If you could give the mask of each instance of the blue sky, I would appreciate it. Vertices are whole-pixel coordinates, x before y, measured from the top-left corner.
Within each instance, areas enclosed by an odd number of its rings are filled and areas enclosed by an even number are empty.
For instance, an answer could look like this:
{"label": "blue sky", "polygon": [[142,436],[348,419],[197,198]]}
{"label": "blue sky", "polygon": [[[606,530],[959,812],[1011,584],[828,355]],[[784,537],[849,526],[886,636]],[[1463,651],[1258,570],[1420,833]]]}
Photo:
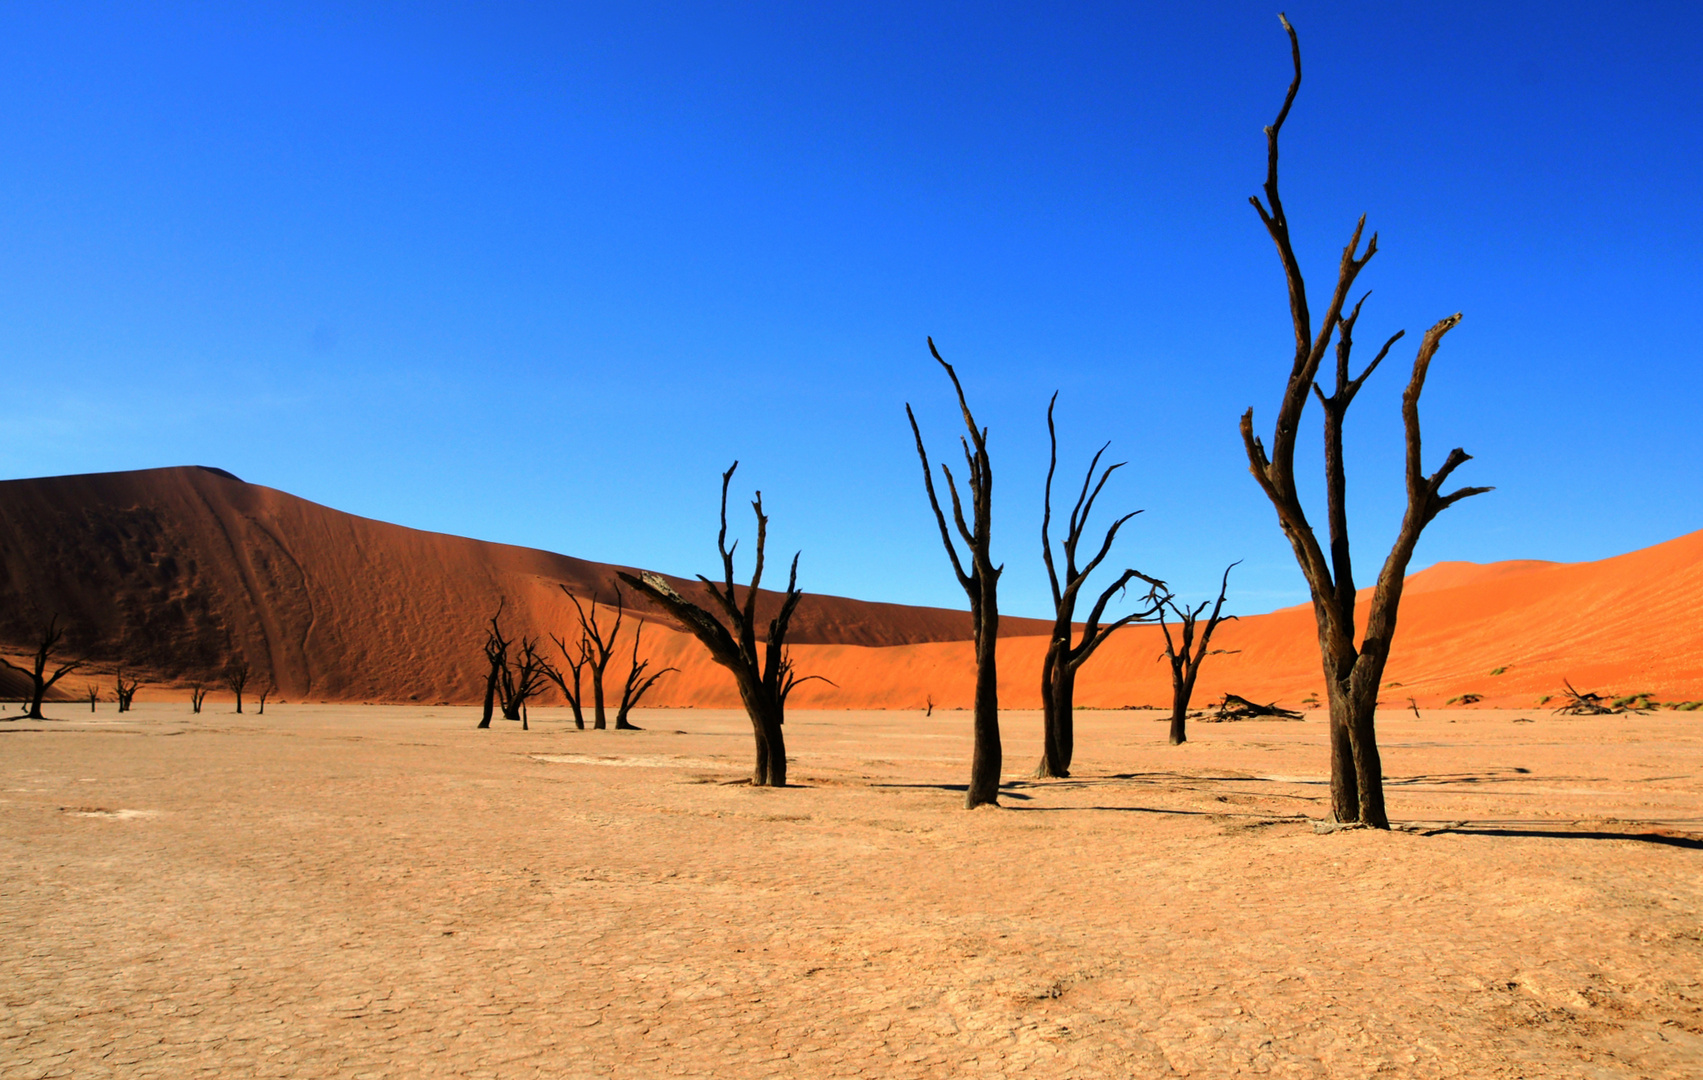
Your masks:
{"label": "blue sky", "polygon": [[[1142,510],[1114,557],[1199,594],[1236,558],[1235,608],[1254,612],[1305,599],[1305,586],[1242,457],[1235,420],[1249,404],[1268,431],[1291,351],[1281,271],[1247,198],[1263,179],[1263,136],[1289,79],[1287,45],[1271,4],[996,6],[986,4],[113,6],[0,4],[0,344],[9,390],[0,475],[15,477],[198,463],[375,519],[684,573],[712,568],[718,472],[738,457],[738,490],[764,489],[774,551],[800,550],[807,591],[963,607],[933,529],[902,407],[914,403],[937,459],[954,448],[950,389],[923,342],[932,333],[990,429],[1004,611],[1045,614],[1038,531],[1047,396],[1060,390],[1061,475],[1074,479],[1101,441],[1128,463],[1101,505]],[[1398,398],[1419,332],[1447,313],[1466,313],[1434,365],[1423,408],[1430,464],[1459,444],[1476,456],[1459,477],[1498,491],[1452,508],[1427,531],[1416,560],[1597,559],[1703,528],[1703,465],[1693,435],[1701,394],[1703,9],[1688,3],[1620,4],[1294,4],[1307,76],[1284,138],[1284,189],[1303,262],[1321,299],[1356,214],[1381,233],[1360,339],[1410,331],[1349,417],[1350,499],[1362,578],[1374,574],[1401,514]],[[1311,410],[1301,470],[1318,494],[1317,410]]]}

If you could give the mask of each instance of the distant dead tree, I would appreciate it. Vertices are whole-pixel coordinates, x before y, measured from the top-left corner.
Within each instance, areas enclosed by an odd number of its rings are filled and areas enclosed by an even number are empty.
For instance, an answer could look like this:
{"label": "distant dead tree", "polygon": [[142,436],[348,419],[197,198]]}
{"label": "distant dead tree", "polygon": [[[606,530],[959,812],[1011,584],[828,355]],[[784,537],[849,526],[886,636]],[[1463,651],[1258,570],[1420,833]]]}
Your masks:
{"label": "distant dead tree", "polygon": [[86,694],[91,713],[96,712],[96,708],[99,698],[99,688],[97,684],[93,683],[88,683],[86,689]]}
{"label": "distant dead tree", "polygon": [[[649,658],[641,659],[639,655],[644,621],[640,619],[634,630],[631,663],[623,685],[614,725],[616,730],[640,730],[629,722],[630,711],[637,706],[642,698],[664,674],[680,670],[673,667],[667,667],[645,676],[651,662]],[[790,679],[791,673],[790,658],[783,658],[783,666],[787,679],[783,679],[781,697],[783,704],[785,697],[796,683]]]}
{"label": "distant dead tree", "polygon": [[478,729],[488,729],[491,723],[500,683],[508,667],[508,651],[511,641],[504,636],[500,628],[500,618],[507,599],[503,598],[496,613],[490,618],[483,647],[488,669],[481,721],[478,725]]}
{"label": "distant dead tree", "polygon": [[723,581],[719,584],[699,575],[727,622],[682,596],[660,576],[646,572],[637,577],[620,571],[619,578],[657,603],[705,646],[714,661],[732,672],[753,728],[756,756],[752,780],[754,786],[786,787],[787,763],[783,729],[786,698],[794,684],[807,680],[792,678],[785,645],[786,631],[802,594],[796,584],[798,554],[792,561],[788,584],[777,614],[769,623],[763,654],[759,656],[756,639],[758,590],[764,568],[767,518],[759,490],[752,504],[758,522],[754,567],[743,605],[739,602],[734,583],[734,548],[727,545],[726,503],[729,484],[738,465],[737,460],[723,475],[718,548],[722,562]]}
{"label": "distant dead tree", "polygon": [[55,667],[50,675],[47,670],[53,656],[60,648],[64,635],[55,615],[50,617],[38,640],[32,667],[22,667],[0,657],[0,664],[27,677],[30,681],[28,706],[23,718],[43,720],[42,707],[44,698],[63,677],[83,668],[86,662],[80,659],[67,661]]}
{"label": "distant dead tree", "polygon": [[202,682],[194,682],[190,689],[191,695],[192,713],[199,714],[202,710],[202,706],[208,691],[207,687]]}
{"label": "distant dead tree", "polygon": [[243,694],[251,673],[250,665],[244,658],[236,657],[228,661],[223,671],[223,677],[225,684],[235,696],[236,703],[235,712],[239,714],[243,713]]}
{"label": "distant dead tree", "polygon": [[523,730],[529,730],[527,702],[542,690],[547,679],[550,666],[537,648],[536,638],[523,638],[517,664],[512,667],[506,664],[501,668],[500,691],[502,702],[502,714],[505,719],[522,722]]}
{"label": "distant dead tree", "polygon": [[[590,655],[586,642],[582,639],[570,649],[566,639],[552,634],[552,639],[562,654],[565,670],[552,665],[545,669],[545,676],[556,684],[571,707],[576,729],[585,730],[586,725],[582,707],[582,671],[590,662]],[[572,681],[571,689],[568,680],[570,674]]]}
{"label": "distant dead tree", "polygon": [[971,775],[966,794],[966,808],[997,804],[1003,754],[999,727],[996,648],[998,633],[997,582],[1004,568],[991,564],[991,464],[987,450],[987,429],[977,426],[953,367],[942,359],[930,336],[928,349],[948,374],[955,390],[969,439],[960,437],[967,465],[967,481],[971,496],[973,525],[966,522],[958,488],[948,466],[941,466],[952,503],[954,523],[967,548],[970,571],[966,573],[935,491],[931,469],[920,430],[909,402],[905,406],[924,473],[925,488],[955,575],[970,601],[977,672],[973,706],[973,745]]}
{"label": "distant dead tree", "polygon": [[[1240,559],[1225,568],[1216,602],[1203,601],[1193,609],[1180,605],[1169,593],[1161,599],[1159,622],[1165,638],[1164,657],[1170,664],[1173,688],[1173,703],[1169,734],[1170,745],[1179,745],[1187,741],[1186,724],[1187,712],[1200,668],[1209,651],[1211,637],[1223,618],[1222,609],[1226,599],[1228,575]],[[1167,608],[1174,613],[1180,623],[1179,640],[1174,641],[1164,613]],[[1212,602],[1212,611],[1202,629],[1197,644],[1195,637],[1198,621],[1208,604]],[[1227,616],[1234,621],[1237,616]]]}
{"label": "distant dead tree", "polygon": [[269,682],[260,692],[258,696],[258,700],[257,715],[264,715],[265,704],[267,699],[274,690],[275,686]]}
{"label": "distant dead tree", "polygon": [[115,676],[115,696],[119,713],[130,711],[135,694],[142,684],[136,679],[127,680],[120,669]]}
{"label": "distant dead tree", "polygon": [[[1074,686],[1078,671],[1111,633],[1128,624],[1153,617],[1160,612],[1159,592],[1164,583],[1128,568],[1105,588],[1092,607],[1079,641],[1075,641],[1075,612],[1081,588],[1109,554],[1120,528],[1140,511],[1125,514],[1110,525],[1097,552],[1080,568],[1076,556],[1088,518],[1109,477],[1125,463],[1109,464],[1094,482],[1095,471],[1109,443],[1096,452],[1087,469],[1079,496],[1070,514],[1062,546],[1065,572],[1062,583],[1056,566],[1050,534],[1052,515],[1050,497],[1057,459],[1057,440],[1054,416],[1057,392],[1049,403],[1047,418],[1051,451],[1046,483],[1041,533],[1043,556],[1050,583],[1056,619],[1042,663],[1043,755],[1033,775],[1037,778],[1068,778],[1074,745]],[[1111,599],[1125,590],[1132,579],[1148,583],[1147,606],[1103,626],[1099,623]]]}
{"label": "distant dead tree", "polygon": [[[1384,563],[1369,603],[1365,634],[1356,648],[1355,595],[1346,514],[1342,432],[1345,413],[1361,386],[1403,333],[1394,333],[1358,377],[1348,375],[1353,332],[1365,295],[1344,316],[1343,309],[1357,276],[1378,249],[1374,232],[1363,255],[1357,254],[1366,218],[1362,215],[1341,258],[1335,286],[1316,336],[1278,185],[1278,136],[1301,82],[1300,46],[1294,28],[1283,18],[1291,45],[1295,75],[1275,122],[1267,128],[1268,170],[1264,188],[1266,203],[1250,198],[1278,251],[1287,281],[1296,351],[1276,421],[1270,456],[1254,433],[1252,408],[1241,417],[1240,431],[1252,473],[1273,507],[1311,591],[1329,702],[1333,815],[1336,821],[1388,829],[1374,719],[1378,691],[1393,639],[1406,570],[1423,528],[1446,507],[1491,488],[1467,487],[1442,495],[1442,483],[1470,456],[1457,447],[1429,477],[1423,473],[1418,405],[1428,369],[1444,335],[1460,321],[1459,313],[1441,320],[1424,334],[1401,405],[1405,432],[1407,508],[1398,535]],[[1327,557],[1304,513],[1294,479],[1294,446],[1309,393],[1317,395],[1324,412],[1324,448],[1330,551]],[[1315,379],[1334,333],[1337,337],[1335,390],[1328,396]]]}
{"label": "distant dead tree", "polygon": [[573,603],[580,621],[583,648],[588,660],[593,696],[593,729],[604,730],[607,726],[604,675],[614,653],[624,614],[624,599],[617,585],[616,591],[615,619],[612,626],[606,631],[598,624],[598,600],[596,592],[590,599],[590,613],[565,586],[559,584],[559,588]]}

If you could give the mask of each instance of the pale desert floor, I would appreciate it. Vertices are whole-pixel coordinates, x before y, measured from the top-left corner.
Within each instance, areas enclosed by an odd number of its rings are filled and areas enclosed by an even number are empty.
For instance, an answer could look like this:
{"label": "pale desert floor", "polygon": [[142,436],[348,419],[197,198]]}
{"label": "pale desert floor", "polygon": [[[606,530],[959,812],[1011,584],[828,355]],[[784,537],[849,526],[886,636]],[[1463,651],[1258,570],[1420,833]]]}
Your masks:
{"label": "pale desert floor", "polygon": [[728,783],[746,772],[750,729],[733,712],[650,711],[641,733],[573,732],[556,712],[479,733],[468,709],[272,705],[264,718],[152,703],[125,717],[58,706],[68,722],[0,725],[0,1076],[1051,1077],[1238,1076],[1699,1077],[1703,1067],[1703,716],[1682,713],[1580,720],[1490,710],[1388,715],[1380,722],[1395,833],[1316,833],[1307,819],[1324,813],[1323,722],[1195,725],[1189,745],[1170,749],[1151,712],[1082,714],[1076,779],[1023,781],[1038,751],[1035,714],[1008,714],[1005,809],[963,812],[968,714],[796,713],[787,724],[796,788],[764,791]]}

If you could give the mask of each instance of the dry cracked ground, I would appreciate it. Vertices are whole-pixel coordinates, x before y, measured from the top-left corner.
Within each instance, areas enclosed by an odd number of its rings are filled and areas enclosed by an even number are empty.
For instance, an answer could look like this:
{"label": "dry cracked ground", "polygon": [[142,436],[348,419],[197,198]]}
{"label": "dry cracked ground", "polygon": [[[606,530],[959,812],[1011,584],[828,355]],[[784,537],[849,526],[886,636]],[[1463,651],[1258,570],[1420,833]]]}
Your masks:
{"label": "dry cracked ground", "polygon": [[160,702],[123,716],[60,705],[61,721],[0,723],[0,1077],[1151,1077],[1697,1077],[1703,1071],[1703,721],[1691,713],[1584,720],[1484,710],[1381,719],[1394,832],[1314,832],[1325,805],[1323,722],[1196,725],[1189,745],[1169,748],[1153,712],[1083,713],[1075,779],[1024,781],[1038,752],[1035,714],[1008,714],[1004,808],[959,809],[968,756],[967,714],[798,713],[787,724],[796,788],[764,791],[740,785],[751,743],[745,721],[725,711],[651,711],[641,732],[574,732],[556,712],[478,732],[469,709],[272,705],[263,718]]}

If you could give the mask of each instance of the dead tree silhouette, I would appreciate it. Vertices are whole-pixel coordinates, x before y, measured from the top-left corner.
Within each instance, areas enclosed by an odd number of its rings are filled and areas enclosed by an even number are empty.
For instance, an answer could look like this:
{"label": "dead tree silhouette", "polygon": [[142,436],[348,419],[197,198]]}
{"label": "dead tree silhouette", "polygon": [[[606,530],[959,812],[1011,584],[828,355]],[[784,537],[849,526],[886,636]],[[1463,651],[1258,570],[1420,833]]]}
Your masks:
{"label": "dead tree silhouette", "polygon": [[947,373],[953,385],[969,438],[960,437],[967,465],[967,481],[971,495],[973,525],[966,522],[958,488],[948,466],[941,466],[952,503],[954,523],[969,552],[970,571],[966,573],[935,491],[931,468],[919,427],[909,403],[905,405],[924,473],[926,491],[955,575],[970,601],[977,672],[973,704],[973,745],[971,775],[966,794],[966,808],[997,804],[1002,763],[1002,751],[999,725],[996,651],[998,631],[997,583],[1004,566],[994,567],[990,557],[992,473],[987,447],[987,429],[977,426],[953,367],[942,359],[930,336],[928,343],[931,354]]}
{"label": "dead tree silhouette", "polygon": [[20,666],[0,657],[0,664],[27,677],[30,681],[28,707],[22,718],[41,720],[47,719],[42,712],[44,698],[63,677],[85,667],[85,661],[81,659],[70,660],[58,665],[50,675],[47,670],[54,654],[59,650],[64,637],[64,629],[58,625],[58,615],[52,615],[38,639],[32,666],[28,668]]}
{"label": "dead tree silhouette", "polygon": [[580,621],[583,647],[587,656],[591,677],[593,700],[593,729],[603,730],[607,727],[604,676],[614,652],[624,615],[624,598],[617,584],[616,591],[615,620],[606,635],[597,618],[598,599],[596,593],[590,598],[590,613],[565,586],[559,585],[560,590],[573,602]]}
{"label": "dead tree silhouette", "polygon": [[[1353,332],[1365,295],[1344,316],[1343,309],[1355,279],[1378,249],[1374,232],[1363,255],[1358,254],[1365,218],[1362,214],[1342,255],[1336,285],[1315,337],[1302,274],[1278,189],[1278,137],[1301,83],[1300,45],[1294,28],[1280,15],[1291,44],[1294,77],[1275,122],[1265,129],[1269,152],[1264,205],[1257,195],[1249,198],[1277,248],[1287,281],[1296,350],[1275,425],[1270,455],[1254,433],[1252,408],[1241,416],[1240,431],[1253,476],[1270,501],[1311,590],[1329,702],[1333,817],[1337,821],[1388,829],[1374,719],[1377,694],[1394,635],[1406,570],[1423,528],[1446,507],[1491,488],[1466,486],[1444,496],[1440,489],[1451,473],[1471,457],[1457,447],[1429,477],[1423,473],[1418,405],[1428,369],[1444,335],[1460,321],[1459,313],[1441,320],[1424,334],[1402,402],[1405,439],[1407,508],[1398,534],[1384,563],[1371,598],[1362,643],[1356,649],[1354,585],[1346,514],[1342,432],[1345,413],[1361,386],[1404,332],[1393,334],[1357,378],[1348,375]],[[1293,477],[1296,436],[1310,392],[1317,395],[1324,413],[1324,448],[1330,551],[1327,557],[1304,513]],[[1337,339],[1335,390],[1328,396],[1315,379],[1334,333]]]}
{"label": "dead tree silhouette", "polygon": [[191,685],[191,695],[192,713],[199,714],[208,691],[205,685],[200,682],[196,682]]}
{"label": "dead tree silhouette", "polygon": [[139,680],[132,678],[127,681],[123,673],[120,669],[115,676],[115,696],[119,713],[130,711],[136,693],[142,684]]}
{"label": "dead tree silhouette", "polygon": [[[553,665],[546,666],[544,675],[556,684],[571,708],[576,729],[585,730],[586,726],[582,706],[582,671],[590,661],[590,652],[583,637],[572,650],[564,639],[551,634],[551,638],[562,654],[567,673]],[[571,690],[568,681],[568,673],[572,678]]]}
{"label": "dead tree silhouette", "polygon": [[[1173,703],[1169,734],[1169,744],[1179,745],[1187,741],[1186,724],[1187,712],[1200,668],[1209,651],[1211,637],[1221,621],[1230,570],[1242,560],[1237,560],[1225,568],[1217,601],[1203,601],[1192,609],[1179,605],[1169,593],[1161,600],[1158,620],[1165,638],[1165,651],[1163,655],[1170,665],[1173,690]],[[1167,608],[1177,616],[1180,625],[1179,640],[1174,642],[1164,614]],[[1212,611],[1200,635],[1198,643],[1194,640],[1199,617],[1210,603]],[[1237,616],[1227,616],[1232,621]]]}
{"label": "dead tree silhouette", "polygon": [[275,686],[270,682],[258,693],[257,710],[257,715],[263,715],[267,698],[275,691]]}
{"label": "dead tree silhouette", "polygon": [[245,659],[238,657],[228,661],[223,671],[223,678],[226,685],[235,695],[235,712],[239,714],[243,712],[243,694],[251,673],[250,666]]}
{"label": "dead tree silhouette", "polygon": [[529,700],[542,690],[551,667],[537,648],[536,638],[523,638],[517,664],[512,667],[506,663],[501,667],[499,692],[502,700],[502,714],[505,719],[520,722],[524,730],[529,730],[527,707]]}
{"label": "dead tree silhouette", "polygon": [[99,688],[97,684],[93,683],[88,683],[86,689],[86,694],[91,713],[95,713],[99,698]]}
{"label": "dead tree silhouette", "polygon": [[492,721],[500,682],[508,669],[508,649],[512,641],[504,637],[500,628],[500,618],[507,599],[503,598],[496,613],[489,619],[483,649],[487,664],[487,682],[483,700],[482,715],[477,729],[488,729]]}
{"label": "dead tree silhouette", "polygon": [[[663,675],[680,670],[673,667],[667,667],[646,676],[651,660],[647,658],[641,660],[639,654],[644,623],[641,618],[634,630],[631,664],[623,685],[614,725],[616,730],[640,730],[629,722],[630,712]],[[783,703],[793,684],[783,679],[781,698]],[[791,673],[791,659],[783,657],[783,668],[789,677]]]}
{"label": "dead tree silhouette", "polygon": [[714,661],[733,673],[753,728],[756,755],[752,785],[786,787],[787,765],[783,730],[786,699],[793,686],[812,677],[793,679],[784,644],[788,626],[802,594],[795,584],[799,554],[792,560],[787,587],[776,616],[770,621],[763,654],[758,656],[756,633],[758,589],[764,568],[767,516],[763,511],[761,491],[757,492],[752,505],[758,523],[754,567],[743,605],[739,603],[734,582],[734,548],[727,545],[726,503],[729,484],[738,466],[737,460],[723,475],[718,549],[721,556],[723,579],[719,584],[699,576],[727,621],[683,597],[661,577],[647,571],[636,577],[621,571],[617,577],[657,603],[705,646]]}
{"label": "dead tree silhouette", "polygon": [[[1065,570],[1062,585],[1055,561],[1049,530],[1052,521],[1051,490],[1057,462],[1057,441],[1054,413],[1057,397],[1056,391],[1049,403],[1047,418],[1051,450],[1044,496],[1044,509],[1041,533],[1043,556],[1050,583],[1056,619],[1042,663],[1043,755],[1033,774],[1035,778],[1068,778],[1074,747],[1074,685],[1079,669],[1114,631],[1128,624],[1153,617],[1160,611],[1158,595],[1165,583],[1129,568],[1103,590],[1091,609],[1079,642],[1075,640],[1074,618],[1080,590],[1109,553],[1121,527],[1141,511],[1126,514],[1111,523],[1098,550],[1081,568],[1077,563],[1077,551],[1092,508],[1109,478],[1123,463],[1108,465],[1095,483],[1095,471],[1109,443],[1096,452],[1087,469],[1079,496],[1070,514],[1062,546]],[[1125,590],[1132,579],[1148,582],[1147,606],[1103,626],[1099,623],[1111,599]]]}

